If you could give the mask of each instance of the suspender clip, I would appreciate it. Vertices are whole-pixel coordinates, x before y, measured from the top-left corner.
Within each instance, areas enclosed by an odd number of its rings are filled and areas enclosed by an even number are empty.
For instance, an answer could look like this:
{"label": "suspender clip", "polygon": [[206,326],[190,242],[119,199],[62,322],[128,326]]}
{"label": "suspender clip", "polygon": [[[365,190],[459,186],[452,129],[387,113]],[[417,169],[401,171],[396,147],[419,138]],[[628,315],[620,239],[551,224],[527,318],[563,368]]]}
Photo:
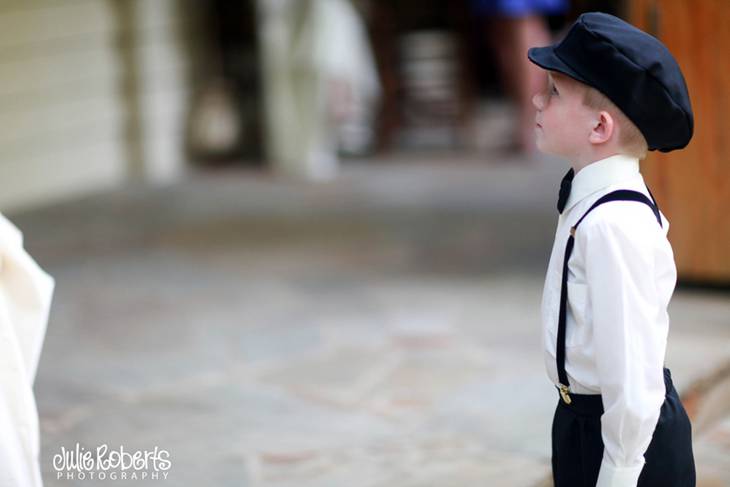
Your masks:
{"label": "suspender clip", "polygon": [[571,226],[570,229],[570,235],[574,237],[575,237],[576,228],[575,226]]}
{"label": "suspender clip", "polygon": [[558,386],[561,397],[565,404],[571,404],[572,401],[569,395],[569,387],[565,385],[561,384],[558,385]]}

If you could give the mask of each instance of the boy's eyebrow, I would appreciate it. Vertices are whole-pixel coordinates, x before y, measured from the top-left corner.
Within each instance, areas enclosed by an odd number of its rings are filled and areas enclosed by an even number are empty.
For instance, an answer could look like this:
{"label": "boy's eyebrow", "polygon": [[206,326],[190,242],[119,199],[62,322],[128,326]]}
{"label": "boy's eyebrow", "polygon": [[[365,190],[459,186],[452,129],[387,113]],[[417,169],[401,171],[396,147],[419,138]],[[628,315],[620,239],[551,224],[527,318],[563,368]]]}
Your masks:
{"label": "boy's eyebrow", "polygon": [[[548,74],[548,77],[552,84],[556,86],[557,86],[556,78],[554,77],[550,74]],[[561,83],[562,85],[562,82]]]}

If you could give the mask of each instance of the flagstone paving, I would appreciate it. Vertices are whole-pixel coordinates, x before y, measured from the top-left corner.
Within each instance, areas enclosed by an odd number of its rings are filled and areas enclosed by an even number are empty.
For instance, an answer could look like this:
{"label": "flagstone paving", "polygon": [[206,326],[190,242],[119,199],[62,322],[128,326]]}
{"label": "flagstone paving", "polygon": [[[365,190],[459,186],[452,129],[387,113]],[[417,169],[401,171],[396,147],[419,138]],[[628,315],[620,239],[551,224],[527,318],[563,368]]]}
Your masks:
{"label": "flagstone paving", "polygon": [[[42,463],[46,486],[105,485],[105,481],[58,478],[52,460],[62,447],[107,445],[132,450],[167,449],[172,463],[167,479],[115,481],[123,485],[302,487],[440,487],[474,485],[517,486],[548,485],[550,420],[558,397],[545,376],[539,340],[539,309],[544,273],[555,228],[554,190],[565,168],[552,159],[494,161],[444,155],[440,158],[397,157],[368,163],[349,161],[338,181],[320,185],[281,181],[251,170],[229,170],[191,175],[187,181],[163,189],[136,187],[11,216],[24,231],[29,250],[57,280],[57,290],[35,387],[41,419]],[[730,296],[725,292],[679,289],[670,304],[671,328],[667,361],[680,392],[730,361]],[[715,391],[708,422],[695,434],[700,486],[730,486],[730,399]]]}

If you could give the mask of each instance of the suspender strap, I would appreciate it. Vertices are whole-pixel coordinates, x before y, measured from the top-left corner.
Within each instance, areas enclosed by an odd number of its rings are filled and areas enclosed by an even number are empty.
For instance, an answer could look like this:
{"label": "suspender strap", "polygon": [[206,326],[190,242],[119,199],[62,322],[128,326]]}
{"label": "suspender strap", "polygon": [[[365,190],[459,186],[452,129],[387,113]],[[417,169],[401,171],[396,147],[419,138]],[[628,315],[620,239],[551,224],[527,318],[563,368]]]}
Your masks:
{"label": "suspender strap", "polygon": [[662,225],[659,209],[650,191],[651,200],[640,192],[629,190],[617,190],[601,197],[589,208],[570,230],[570,234],[566,246],[562,270],[562,277],[557,340],[556,355],[558,377],[560,383],[558,387],[562,398],[566,404],[570,404],[569,389],[570,385],[565,368],[565,355],[567,296],[568,263],[574,246],[576,229],[589,213],[602,204],[613,201],[634,201],[642,203],[650,207],[661,227]]}
{"label": "suspender strap", "polygon": [[651,200],[641,193],[636,191],[628,190],[616,190],[616,191],[606,194],[595,202],[584,214],[573,227],[574,231],[585,217],[594,209],[604,203],[612,201],[635,201],[643,203],[649,206],[652,210],[660,226],[662,225],[659,209],[655,201]]}

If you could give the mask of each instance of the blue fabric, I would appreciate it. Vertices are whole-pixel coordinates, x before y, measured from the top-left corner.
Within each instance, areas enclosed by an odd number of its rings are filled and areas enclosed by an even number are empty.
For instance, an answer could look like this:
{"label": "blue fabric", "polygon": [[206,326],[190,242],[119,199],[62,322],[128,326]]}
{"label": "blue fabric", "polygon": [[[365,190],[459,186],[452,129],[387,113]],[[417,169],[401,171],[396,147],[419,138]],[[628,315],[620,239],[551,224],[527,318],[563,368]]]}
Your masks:
{"label": "blue fabric", "polygon": [[484,15],[497,14],[509,16],[522,16],[534,13],[553,14],[563,13],[567,11],[569,7],[569,0],[471,0],[472,6],[474,10],[477,14]]}
{"label": "blue fabric", "polygon": [[679,64],[670,51],[660,40],[615,16],[600,12],[588,12],[580,15],[560,42],[550,46],[529,48],[527,54],[531,61],[544,69],[561,72],[596,89],[608,97],[639,129],[648,143],[648,149],[666,152],[684,148],[692,139],[694,127],[694,118],[687,86]]}

